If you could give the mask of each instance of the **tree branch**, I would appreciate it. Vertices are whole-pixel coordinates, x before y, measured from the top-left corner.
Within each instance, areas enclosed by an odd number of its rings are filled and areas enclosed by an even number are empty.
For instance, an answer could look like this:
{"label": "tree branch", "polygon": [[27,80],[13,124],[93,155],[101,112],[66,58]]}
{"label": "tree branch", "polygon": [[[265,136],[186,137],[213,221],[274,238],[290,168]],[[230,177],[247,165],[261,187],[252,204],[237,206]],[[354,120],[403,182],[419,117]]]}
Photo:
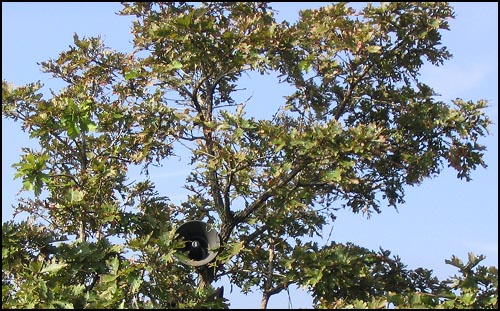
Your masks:
{"label": "tree branch", "polygon": [[272,288],[272,280],[274,267],[273,263],[274,257],[274,242],[270,237],[269,241],[268,260],[268,265],[267,278],[265,282],[263,295],[261,303],[261,309],[266,309],[269,299],[272,294],[270,292]]}
{"label": "tree branch", "polygon": [[347,103],[351,101],[354,89],[356,88],[358,84],[365,76],[372,67],[374,63],[369,63],[364,69],[357,79],[350,84],[346,95],[343,99],[339,106],[338,106],[334,117],[336,121],[337,120],[338,120],[344,112],[344,110],[347,105]]}
{"label": "tree branch", "polygon": [[76,185],[80,188],[82,188],[82,186],[75,177],[76,176],[65,174],[52,174],[48,176],[53,178],[58,177],[65,177],[70,179],[74,181]]}
{"label": "tree branch", "polygon": [[235,214],[235,220],[236,224],[243,222],[257,209],[261,207],[268,199],[272,197],[277,189],[281,188],[293,179],[298,173],[304,169],[305,165],[302,164],[295,167],[288,175],[284,177],[279,179],[279,181],[264,192],[251,204],[241,211]]}
{"label": "tree branch", "polygon": [[264,224],[256,229],[254,232],[244,238],[244,245],[246,246],[253,240],[260,235],[269,228],[268,227],[268,226]]}

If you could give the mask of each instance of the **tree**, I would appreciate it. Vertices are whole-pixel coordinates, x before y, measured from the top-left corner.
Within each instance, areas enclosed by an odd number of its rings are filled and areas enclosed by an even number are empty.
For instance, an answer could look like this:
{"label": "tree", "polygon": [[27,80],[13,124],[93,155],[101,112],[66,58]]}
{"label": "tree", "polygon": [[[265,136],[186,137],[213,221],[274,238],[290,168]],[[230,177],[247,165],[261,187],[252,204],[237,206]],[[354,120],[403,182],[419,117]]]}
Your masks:
{"label": "tree", "polygon": [[[407,272],[399,262],[352,245],[335,244],[320,246],[305,240],[318,237],[323,226],[333,221],[339,207],[369,215],[387,205],[395,207],[404,202],[404,186],[417,184],[440,173],[446,164],[457,170],[459,178],[469,180],[471,171],[485,165],[482,158],[485,148],[477,141],[486,134],[490,121],[483,111],[488,102],[456,99],[450,105],[436,100],[432,88],[419,81],[419,70],[425,61],[439,66],[452,55],[441,44],[440,31],[448,29],[448,19],[453,17],[452,7],[444,3],[387,3],[356,11],[343,2],[314,10],[302,10],[298,23],[275,22],[273,9],[267,3],[125,3],[120,14],[137,16],[133,26],[134,50],[123,54],[106,47],[100,38],[81,38],[75,33],[73,46],[58,57],[41,63],[43,70],[66,83],[66,87],[44,99],[39,82],[17,87],[2,81],[2,115],[20,122],[41,147],[37,150],[25,148],[15,176],[23,179],[23,190],[33,191],[34,196],[21,199],[16,209],[33,215],[29,222],[3,224],[3,300],[8,307],[222,307],[227,303],[215,295],[212,283],[225,275],[245,292],[257,288],[262,292],[262,307],[266,307],[270,297],[294,284],[309,285],[318,306],[390,297],[391,292],[408,295],[423,288],[442,288],[430,276]],[[175,228],[187,219],[201,219],[217,228],[223,245],[214,263],[193,269],[176,262]],[[246,107],[251,101],[237,101],[238,81],[245,72],[279,73],[279,83],[286,83],[295,89],[270,119],[257,119],[246,114]],[[159,193],[147,177],[151,165],[158,165],[181,150],[190,151],[192,171],[185,183],[191,194],[178,206]],[[331,271],[336,278],[343,275],[361,278],[373,268],[389,281],[367,292],[371,282],[345,293],[337,292],[331,277],[325,277],[331,257],[340,262],[353,251],[373,260],[360,262],[350,275],[348,268]],[[146,180],[129,182],[126,173],[131,166],[142,166]],[[324,300],[325,290],[335,293],[335,300]],[[422,287],[407,285],[424,278]],[[398,267],[399,275],[383,266]],[[306,269],[314,261],[317,267]]]}

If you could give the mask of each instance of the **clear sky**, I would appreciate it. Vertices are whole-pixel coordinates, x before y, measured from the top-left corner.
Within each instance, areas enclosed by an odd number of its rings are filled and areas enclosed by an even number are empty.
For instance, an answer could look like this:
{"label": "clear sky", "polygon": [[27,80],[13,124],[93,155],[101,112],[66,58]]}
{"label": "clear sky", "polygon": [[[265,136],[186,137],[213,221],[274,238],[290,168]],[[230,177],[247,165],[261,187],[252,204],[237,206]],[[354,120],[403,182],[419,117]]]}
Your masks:
{"label": "clear sky", "polygon": [[[440,67],[424,66],[421,77],[440,94],[445,102],[458,97],[468,100],[485,99],[491,101],[487,112],[494,123],[491,127],[491,135],[481,141],[488,148],[485,157],[488,169],[480,168],[472,174],[472,182],[457,180],[455,171],[450,168],[444,170],[439,177],[424,181],[421,186],[406,188],[406,204],[400,206],[399,211],[387,208],[380,214],[367,219],[361,215],[345,211],[340,212],[334,225],[332,239],[338,242],[350,242],[375,250],[381,247],[400,257],[411,268],[423,267],[432,269],[441,280],[457,272],[443,262],[454,254],[466,261],[468,251],[485,255],[484,265],[498,265],[498,3],[473,2],[467,3],[451,3],[455,7],[456,19],[450,21],[451,31],[443,32],[443,42],[455,57]],[[126,52],[130,50],[132,38],[130,31],[132,17],[119,16],[115,14],[122,6],[118,3],[8,3],[2,2],[2,78],[17,85],[41,80],[47,87],[58,88],[58,81],[40,72],[37,63],[55,57],[72,43],[73,33],[83,36],[101,35],[107,46]],[[21,180],[13,180],[14,170],[11,165],[19,160],[20,148],[34,145],[20,129],[20,125],[2,117],[2,222],[12,219],[12,206],[16,201],[15,195],[21,187]],[[172,168],[167,161],[162,169],[151,174],[161,194],[169,196],[174,202],[181,200],[185,193],[180,188],[188,171],[175,164]],[[270,98],[280,101],[287,90],[267,86],[274,81],[269,77],[260,77],[246,80],[248,92],[252,95],[251,104],[257,107]],[[286,292],[271,298],[269,308],[305,308],[311,306],[311,299],[298,291],[290,291],[290,299]],[[225,282],[225,297],[231,300],[231,308],[258,308],[260,304],[260,293],[244,297],[235,287],[230,294],[230,285]],[[271,5],[280,12],[276,19],[296,20],[299,8],[315,8],[327,3],[282,2]]]}

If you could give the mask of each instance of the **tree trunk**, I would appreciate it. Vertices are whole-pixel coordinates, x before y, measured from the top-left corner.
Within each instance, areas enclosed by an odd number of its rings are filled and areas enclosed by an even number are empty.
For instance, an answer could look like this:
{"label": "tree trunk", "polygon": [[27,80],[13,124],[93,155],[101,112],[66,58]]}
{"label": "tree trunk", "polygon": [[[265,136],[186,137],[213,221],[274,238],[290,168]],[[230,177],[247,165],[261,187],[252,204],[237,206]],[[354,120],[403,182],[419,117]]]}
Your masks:
{"label": "tree trunk", "polygon": [[84,221],[82,220],[80,221],[79,230],[79,238],[80,242],[85,242],[86,240],[86,236],[85,232]]}
{"label": "tree trunk", "polygon": [[204,266],[200,268],[199,274],[200,280],[198,286],[198,288],[202,289],[207,287],[211,285],[215,278],[216,270],[213,268],[206,266]]}
{"label": "tree trunk", "polygon": [[270,296],[268,293],[264,293],[262,297],[261,304],[260,308],[263,309],[267,309],[267,306]]}

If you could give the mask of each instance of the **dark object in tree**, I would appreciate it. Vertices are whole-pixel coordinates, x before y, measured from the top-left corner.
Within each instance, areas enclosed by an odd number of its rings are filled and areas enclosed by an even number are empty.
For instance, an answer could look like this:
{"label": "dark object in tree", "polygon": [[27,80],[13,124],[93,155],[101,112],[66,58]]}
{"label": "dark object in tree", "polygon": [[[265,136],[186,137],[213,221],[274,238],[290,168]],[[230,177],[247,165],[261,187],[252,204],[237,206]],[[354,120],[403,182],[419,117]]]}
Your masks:
{"label": "dark object in tree", "polygon": [[191,266],[203,266],[209,264],[217,255],[220,245],[220,238],[216,230],[209,228],[207,224],[201,221],[188,221],[181,225],[176,231],[180,239],[184,244],[180,252],[187,256],[188,260],[181,258],[181,262]]}

